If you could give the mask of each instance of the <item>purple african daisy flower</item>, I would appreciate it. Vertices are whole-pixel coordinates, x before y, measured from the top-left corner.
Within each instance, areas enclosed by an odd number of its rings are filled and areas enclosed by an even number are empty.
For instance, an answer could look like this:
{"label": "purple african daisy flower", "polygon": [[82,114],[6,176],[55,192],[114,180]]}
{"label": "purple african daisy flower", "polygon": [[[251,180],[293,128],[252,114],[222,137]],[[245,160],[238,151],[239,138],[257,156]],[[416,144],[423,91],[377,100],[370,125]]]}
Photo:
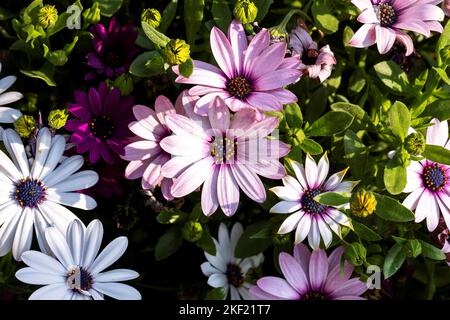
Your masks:
{"label": "purple african daisy flower", "polygon": [[278,159],[289,153],[289,147],[279,140],[266,138],[274,131],[278,123],[278,117],[269,117],[259,122],[255,121],[256,116],[254,111],[248,109],[237,112],[230,120],[230,113],[225,103],[220,97],[216,97],[209,110],[207,121],[200,122],[177,114],[167,115],[165,121],[174,134],[163,139],[160,144],[161,148],[172,155],[172,159],[167,162],[162,168],[162,175],[168,178],[173,178],[173,185],[170,191],[174,197],[182,197],[194,191],[203,184],[201,203],[204,214],[209,216],[215,212],[219,205],[224,213],[228,216],[232,216],[236,212],[239,202],[239,187],[250,198],[259,203],[265,202],[266,196],[265,189],[258,175],[273,179],[280,179],[286,175],[285,170]]}
{"label": "purple african daisy flower", "polygon": [[293,256],[285,252],[280,253],[279,258],[279,265],[285,279],[271,276],[261,278],[257,281],[257,285],[250,288],[250,293],[255,299],[266,300],[365,300],[360,296],[369,289],[366,284],[357,278],[350,278],[353,272],[353,266],[344,260],[343,272],[341,272],[341,259],[344,251],[343,247],[339,247],[334,250],[328,258],[325,250],[318,250],[311,253],[305,245],[299,244],[294,247]]}
{"label": "purple african daisy flower", "polygon": [[403,44],[406,48],[406,55],[412,54],[414,47],[411,37],[402,30],[417,32],[429,38],[431,31],[442,33],[444,27],[438,22],[444,20],[444,12],[437,5],[443,0],[352,0],[352,3],[362,11],[357,20],[364,24],[354,35],[349,43],[351,46],[363,48],[368,47],[376,43],[380,54],[386,54],[393,46],[396,40]]}
{"label": "purple african daisy flower", "polygon": [[301,27],[298,27],[291,32],[289,45],[299,57],[301,63],[299,68],[302,74],[314,79],[317,78],[322,82],[326,80],[331,74],[333,66],[336,64],[336,59],[328,44],[319,49],[317,43],[313,41],[311,37],[306,30]]}
{"label": "purple african daisy flower", "polygon": [[195,112],[201,115],[208,116],[208,109],[210,104],[216,96],[222,97],[229,108],[234,112],[244,109],[254,109],[261,112],[282,110],[283,104],[297,102],[297,96],[282,87],[296,82],[300,78],[299,63],[297,58],[285,58],[286,43],[278,43],[270,44],[270,36],[268,30],[263,29],[253,38],[249,44],[243,27],[240,23],[234,21],[229,25],[228,38],[217,27],[213,27],[210,37],[212,52],[219,67],[200,61],[194,60],[195,69],[189,79],[181,76],[177,65],[172,69],[178,76],[175,82],[196,85],[188,91],[190,95],[202,96],[197,102]]}
{"label": "purple african daisy flower", "polygon": [[65,126],[66,129],[74,132],[71,137],[70,141],[76,145],[78,153],[82,153],[89,152],[89,161],[93,163],[97,162],[101,157],[108,163],[113,163],[116,154],[123,156],[125,152],[124,146],[129,142],[129,137],[132,135],[127,126],[133,119],[131,108],[134,102],[134,98],[130,96],[122,97],[118,88],[114,88],[110,90],[103,81],[97,90],[91,87],[87,93],[80,91],[76,91],[74,95],[75,103],[68,104],[68,111],[78,119],[68,120]]}
{"label": "purple african daisy flower", "polygon": [[296,175],[297,179],[287,176],[283,178],[283,186],[275,187],[270,190],[283,200],[270,209],[270,213],[291,213],[283,222],[278,232],[280,234],[286,234],[296,229],[295,236],[295,244],[302,242],[308,236],[309,245],[315,250],[319,248],[321,239],[327,248],[332,242],[332,231],[340,236],[341,229],[340,224],[351,228],[351,223],[347,216],[336,207],[323,205],[315,201],[314,198],[321,193],[333,191],[336,192],[351,192],[356,183],[342,180],[347,170],[336,173],[326,180],[329,170],[329,162],[326,154],[319,160],[318,166],[310,155],[306,155],[305,168],[296,161],[291,160],[290,163]]}
{"label": "purple african daisy flower", "polygon": [[109,25],[108,30],[104,25],[99,23],[91,27],[91,32],[94,36],[92,44],[95,51],[87,54],[88,65],[96,70],[85,75],[85,80],[92,80],[98,75],[111,79],[116,77],[128,71],[130,65],[140,50],[135,44],[138,33],[134,30],[133,25],[129,23],[122,27],[120,25],[116,18],[112,18]]}
{"label": "purple african daisy flower", "polygon": [[[415,222],[418,223],[426,219],[428,229],[430,232],[435,230],[439,223],[439,220],[441,212],[447,226],[450,227],[450,167],[446,165],[426,160],[420,161],[412,161],[407,170],[407,185],[402,192],[410,193],[403,202],[403,205],[415,211]],[[450,141],[448,138],[448,125],[447,121],[440,122],[438,119],[433,119],[431,123],[435,124],[427,129],[426,144],[442,146],[450,150]]]}

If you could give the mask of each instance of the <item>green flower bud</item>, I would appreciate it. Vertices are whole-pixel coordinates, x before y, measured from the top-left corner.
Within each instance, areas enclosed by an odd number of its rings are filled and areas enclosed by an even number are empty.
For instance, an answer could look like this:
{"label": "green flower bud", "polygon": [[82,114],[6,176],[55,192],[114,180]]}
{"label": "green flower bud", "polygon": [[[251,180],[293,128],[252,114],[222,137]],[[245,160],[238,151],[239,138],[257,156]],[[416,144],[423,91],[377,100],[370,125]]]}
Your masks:
{"label": "green flower bud", "polygon": [[55,24],[58,19],[58,12],[55,6],[50,5],[46,5],[42,7],[41,7],[38,14],[38,24],[44,28],[53,27]]}
{"label": "green flower bud", "polygon": [[101,19],[101,12],[100,7],[98,2],[94,2],[91,8],[84,10],[83,15],[83,16],[85,23],[90,24],[97,24]]}
{"label": "green flower bud", "polygon": [[190,220],[185,223],[182,228],[182,234],[184,239],[190,242],[195,242],[199,240],[203,235],[203,228],[200,222]]}
{"label": "green flower bud", "polygon": [[289,37],[289,33],[286,31],[285,26],[281,25],[275,27],[269,28],[269,32],[271,37],[271,40],[275,42],[283,42],[287,41],[288,37]]}
{"label": "green flower bud", "polygon": [[419,132],[414,132],[416,133],[412,133],[406,137],[404,144],[407,152],[412,155],[420,155],[424,152],[426,144],[426,142],[424,136]]}
{"label": "green flower bud", "polygon": [[125,73],[120,76],[114,80],[113,85],[115,87],[119,89],[121,93],[122,96],[126,96],[130,94],[133,90],[134,89],[133,80],[131,76],[131,75]]}
{"label": "green flower bud", "polygon": [[190,55],[190,47],[184,40],[178,39],[171,39],[167,44],[164,49],[164,54],[166,61],[173,65],[178,65],[185,62],[189,59]]}
{"label": "green flower bud", "polygon": [[19,135],[19,136],[23,138],[27,138],[31,136],[31,135],[37,128],[37,123],[35,119],[31,116],[27,115],[24,115],[15,121],[14,126],[16,131]]}
{"label": "green flower bud", "polygon": [[362,189],[353,193],[351,199],[350,204],[350,208],[353,215],[364,218],[370,215],[374,212],[376,208],[377,202],[373,193]]}
{"label": "green flower bud", "polygon": [[51,128],[58,129],[64,127],[67,121],[68,117],[68,113],[67,109],[55,109],[49,113],[48,119],[48,124]]}
{"label": "green flower bud", "polygon": [[141,21],[148,23],[151,27],[156,28],[160,25],[161,20],[161,16],[160,12],[156,9],[152,8],[148,8],[144,10],[143,11],[141,15]]}
{"label": "green flower bud", "polygon": [[240,0],[236,2],[233,12],[234,15],[241,23],[246,24],[254,22],[256,18],[258,13],[258,9],[254,3],[250,0]]}

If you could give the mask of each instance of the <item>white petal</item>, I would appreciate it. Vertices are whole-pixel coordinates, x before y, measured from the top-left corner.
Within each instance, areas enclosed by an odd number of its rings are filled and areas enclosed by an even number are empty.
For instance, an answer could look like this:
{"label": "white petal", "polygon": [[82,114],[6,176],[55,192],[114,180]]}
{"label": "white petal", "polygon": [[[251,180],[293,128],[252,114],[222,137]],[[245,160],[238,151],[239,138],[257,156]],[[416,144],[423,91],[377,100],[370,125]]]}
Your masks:
{"label": "white petal", "polygon": [[303,166],[299,163],[295,161],[291,160],[289,162],[294,171],[297,178],[297,179],[301,185],[303,190],[308,189],[308,184],[306,178],[305,170]]}
{"label": "white petal", "polygon": [[48,200],[61,204],[85,210],[90,210],[94,209],[97,205],[96,201],[91,197],[82,193],[68,192],[67,193],[61,192],[56,193],[53,189],[48,189],[47,196]]}
{"label": "white petal", "polygon": [[96,282],[114,282],[131,280],[139,277],[138,273],[132,270],[126,269],[116,269],[109,271],[105,272],[95,275],[94,280]]}
{"label": "white petal", "polygon": [[71,253],[70,249],[64,236],[56,227],[48,227],[45,232],[45,237],[49,246],[53,253],[56,257],[63,265],[69,271],[71,267],[75,265],[75,263]]}
{"label": "white petal", "polygon": [[429,122],[433,125],[429,127],[428,126],[426,137],[426,143],[428,144],[441,146],[445,146],[446,143],[448,139],[448,125],[447,121],[442,121],[442,122],[437,119],[434,119]]}
{"label": "white petal", "polygon": [[51,187],[58,192],[63,192],[78,191],[89,188],[96,184],[98,182],[99,178],[98,174],[94,171],[90,170],[85,170],[87,171],[82,171],[74,174],[69,177],[63,181],[59,182]]}
{"label": "white petal", "polygon": [[270,213],[291,213],[300,209],[301,207],[301,203],[298,201],[282,201],[280,202],[279,202],[270,209]]}
{"label": "white petal", "polygon": [[423,188],[418,188],[408,195],[404,200],[402,204],[411,210],[415,210],[417,206],[417,204],[421,196],[425,189]]}
{"label": "white petal", "polygon": [[42,214],[49,223],[54,225],[61,232],[65,233],[70,222],[74,220],[78,219],[72,212],[63,206],[54,202],[50,201],[45,201],[38,206],[39,209]]}
{"label": "white petal", "polygon": [[320,233],[326,247],[329,247],[332,241],[332,233],[327,225],[322,218],[318,218],[317,221]]}
{"label": "white petal", "polygon": [[13,108],[5,107],[0,107],[0,123],[13,123],[19,118],[23,115],[22,114],[19,110]]}
{"label": "white petal", "polygon": [[39,247],[41,251],[45,254],[51,255],[51,251],[46,240],[45,239],[45,232],[46,228],[50,226],[50,223],[48,223],[40,211],[35,211],[34,214],[34,223],[36,238],[37,238]]}
{"label": "white petal", "polygon": [[233,300],[241,300],[240,296],[237,289],[233,286],[232,285],[228,288],[230,288],[230,299]]}
{"label": "white petal", "polygon": [[22,141],[18,135],[14,130],[10,129],[5,129],[3,135],[4,145],[12,157],[14,162],[21,172],[23,177],[29,177],[29,168],[27,156]]}
{"label": "white petal", "polygon": [[303,193],[303,188],[299,182],[294,178],[290,176],[287,176],[282,179],[283,183],[286,187],[290,187],[290,188],[295,190],[299,193]]}
{"label": "white petal", "polygon": [[220,273],[220,271],[209,263],[210,262],[203,262],[200,267],[203,274],[208,277],[212,274],[216,273]]}
{"label": "white petal", "polygon": [[308,242],[312,249],[317,250],[320,248],[320,238],[321,240],[320,232],[317,221],[316,219],[312,218],[311,221],[311,227],[310,231],[308,235]]}
{"label": "white petal", "polygon": [[91,289],[90,288],[89,292],[94,300],[104,300],[103,294],[99,293],[97,290]]}
{"label": "white petal", "polygon": [[283,222],[278,231],[278,234],[285,234],[290,232],[296,228],[301,218],[303,217],[304,213],[303,211],[299,211],[288,216]]}
{"label": "white petal", "polygon": [[338,172],[330,176],[330,177],[324,185],[324,187],[323,185],[325,191],[335,191],[336,188],[340,185],[342,180],[344,177],[348,169],[345,169],[345,170]]}
{"label": "white petal", "polygon": [[4,93],[7,90],[11,87],[16,80],[17,78],[14,76],[7,76],[1,79],[0,80],[0,94]]}
{"label": "white petal", "polygon": [[73,294],[73,291],[69,289],[65,283],[61,284],[51,284],[43,287],[35,291],[29,298],[29,300],[70,300]]}
{"label": "white petal", "polygon": [[16,210],[11,219],[2,225],[0,229],[0,256],[4,256],[11,250],[15,234],[23,209],[16,205]]}
{"label": "white petal", "polygon": [[66,282],[66,276],[62,275],[58,275],[53,273],[45,273],[37,271],[30,267],[26,267],[19,270],[15,273],[16,278],[25,283],[30,284],[39,285],[43,285],[59,283],[61,284]]}
{"label": "white petal", "polygon": [[221,255],[225,260],[230,260],[232,256],[230,240],[227,227],[224,223],[221,223],[219,227],[218,236],[218,242],[220,247],[218,248],[217,253]]}
{"label": "white petal", "polygon": [[67,230],[66,239],[71,252],[73,258],[76,265],[81,265],[84,250],[85,238],[84,240],[85,227],[82,222],[78,220],[74,220],[69,226]]}
{"label": "white petal", "polygon": [[141,300],[142,298],[140,293],[134,288],[128,285],[120,283],[95,283],[93,287],[96,290],[102,293],[115,299],[122,300]]}
{"label": "white petal", "polygon": [[[434,209],[437,205],[435,200],[433,196],[428,190],[424,190],[418,201],[417,206],[415,212],[415,222],[418,223],[425,219]],[[428,231],[432,231],[434,230],[430,230]]]}
{"label": "white petal", "polygon": [[317,169],[318,169],[317,179],[316,183],[318,184],[316,185],[322,185],[324,182],[328,174],[329,170],[329,162],[328,157],[326,152],[319,161]]}
{"label": "white petal", "polygon": [[40,175],[50,150],[52,140],[51,138],[51,134],[48,129],[44,127],[44,128],[40,129],[37,137],[36,144],[36,152],[35,159],[33,165],[31,169],[31,173],[32,177],[37,179]]}
{"label": "white petal", "polygon": [[309,214],[305,214],[298,224],[297,227],[295,235],[295,244],[298,244],[302,242],[308,235],[310,231],[311,227],[311,217]]}
{"label": "white petal", "polygon": [[[21,99],[24,96],[20,93],[15,91],[10,91],[12,92],[7,92],[0,95],[0,106],[6,105],[17,101]],[[16,116],[17,116],[17,114],[13,115]]]}
{"label": "white petal", "polygon": [[83,259],[82,266],[90,266],[94,260],[100,248],[104,232],[102,224],[97,218],[88,225],[86,230],[85,237],[85,242]]}
{"label": "white petal", "polygon": [[43,179],[50,173],[54,170],[60,161],[63,153],[65,150],[65,141],[64,137],[60,135],[56,135],[52,140],[50,150],[47,156],[45,164],[39,176],[39,179]]}
{"label": "white petal", "polygon": [[226,287],[228,285],[228,281],[226,275],[222,273],[217,273],[210,275],[207,282],[211,287],[218,288]]}
{"label": "white petal", "polygon": [[57,183],[62,181],[74,173],[81,168],[84,162],[83,156],[76,155],[71,157],[67,158],[52,172],[47,175],[42,181],[47,187],[51,187]]}
{"label": "white petal", "polygon": [[105,247],[92,264],[88,269],[92,274],[96,274],[102,271],[110,266],[118,260],[123,254],[125,252],[128,245],[128,241],[127,238],[122,236],[115,239]]}
{"label": "white petal", "polygon": [[330,209],[327,211],[327,215],[331,217],[333,220],[342,225],[349,227],[350,225],[350,221],[346,215],[338,210],[334,209]]}
{"label": "white petal", "polygon": [[32,209],[26,207],[22,213],[20,221],[18,223],[13,243],[12,248],[13,255],[16,261],[21,261],[21,256],[23,252],[29,250],[31,246],[32,239],[33,233],[33,214]]}
{"label": "white petal", "polygon": [[37,251],[30,250],[23,253],[22,256],[23,262],[30,267],[35,270],[42,273],[49,273],[58,275],[62,275],[66,276],[68,271],[61,263],[54,258]]}
{"label": "white petal", "polygon": [[231,232],[230,238],[231,254],[234,256],[235,249],[238,242],[240,238],[243,233],[243,229],[242,225],[238,222],[236,222],[233,226]]}
{"label": "white petal", "polygon": [[281,199],[287,201],[297,201],[300,199],[300,195],[296,190],[289,187],[281,186],[277,186],[279,187],[274,187],[269,190],[273,192]]}

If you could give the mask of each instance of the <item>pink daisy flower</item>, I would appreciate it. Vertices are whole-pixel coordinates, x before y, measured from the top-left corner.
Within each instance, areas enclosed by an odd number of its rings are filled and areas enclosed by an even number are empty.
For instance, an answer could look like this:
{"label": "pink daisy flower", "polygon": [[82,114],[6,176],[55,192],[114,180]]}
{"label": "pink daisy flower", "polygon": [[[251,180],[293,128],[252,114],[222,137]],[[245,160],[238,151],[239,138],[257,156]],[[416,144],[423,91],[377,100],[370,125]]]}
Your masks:
{"label": "pink daisy flower", "polygon": [[444,27],[438,22],[444,20],[444,12],[437,5],[443,0],[352,0],[352,3],[362,11],[357,20],[364,24],[354,35],[349,43],[352,46],[362,48],[368,47],[376,43],[380,54],[385,54],[390,51],[396,40],[403,44],[406,49],[406,55],[412,54],[414,47],[412,39],[404,30],[411,31],[422,34],[427,37],[431,36],[431,31],[442,33]]}
{"label": "pink daisy flower", "polygon": [[339,247],[334,250],[328,258],[325,250],[318,250],[311,253],[305,245],[299,244],[294,247],[293,256],[285,252],[280,253],[279,258],[279,262],[280,268],[285,278],[276,277],[270,276],[261,278],[257,281],[257,285],[250,288],[250,293],[255,299],[262,300],[366,300],[360,296],[369,289],[366,284],[357,278],[351,278],[353,271],[353,266],[345,260],[342,274],[341,269],[341,259],[344,251],[343,247]]}
{"label": "pink daisy flower", "polygon": [[301,63],[298,69],[302,72],[302,76],[304,75],[314,79],[317,78],[322,82],[326,80],[331,74],[333,66],[336,64],[336,59],[328,44],[319,49],[317,43],[313,41],[311,37],[306,30],[301,27],[298,27],[291,32],[289,45],[299,57]]}
{"label": "pink daisy flower", "polygon": [[297,244],[303,241],[307,236],[310,247],[316,250],[320,247],[321,238],[327,248],[332,242],[332,231],[340,236],[341,229],[340,224],[351,228],[351,223],[347,216],[336,207],[323,205],[315,201],[314,198],[321,193],[333,191],[338,192],[351,192],[356,183],[342,180],[347,170],[336,173],[326,180],[329,170],[329,163],[326,153],[317,164],[311,156],[307,155],[305,163],[305,169],[302,165],[295,161],[290,162],[297,178],[286,176],[283,180],[284,186],[275,187],[270,190],[283,200],[270,209],[270,213],[277,213],[290,214],[284,221],[280,227],[278,233],[281,234],[287,234],[295,229],[295,243]]}
{"label": "pink daisy flower", "polygon": [[301,75],[298,69],[299,61],[295,58],[285,58],[286,43],[278,43],[270,44],[270,36],[268,30],[263,29],[248,43],[243,26],[234,20],[229,27],[228,38],[217,27],[213,27],[210,37],[212,52],[219,67],[200,61],[194,60],[195,69],[189,78],[181,77],[178,66],[173,66],[173,70],[178,76],[175,82],[197,85],[190,89],[189,94],[201,97],[196,104],[195,112],[204,116],[208,115],[208,109],[210,104],[216,96],[221,97],[232,111],[236,112],[243,109],[253,109],[263,112],[281,110],[283,105],[297,101],[297,97],[289,91],[282,88],[297,81]]}
{"label": "pink daisy flower", "polygon": [[203,184],[201,203],[204,214],[209,216],[216,211],[219,205],[224,213],[228,216],[232,216],[236,212],[239,202],[239,187],[251,199],[259,203],[265,202],[266,196],[265,189],[258,175],[273,179],[280,179],[285,176],[285,169],[278,160],[289,152],[289,147],[282,142],[275,139],[268,139],[267,136],[273,132],[278,123],[278,119],[274,117],[269,117],[259,122],[255,122],[255,112],[251,110],[245,110],[237,112],[232,119],[225,103],[220,97],[216,97],[209,110],[207,121],[197,122],[183,115],[173,114],[166,116],[166,123],[174,134],[163,139],[160,144],[163,150],[171,154],[172,158],[162,168],[162,175],[168,178],[174,178],[171,192],[174,197],[182,197],[194,191]]}
{"label": "pink daisy flower", "polygon": [[71,137],[70,142],[76,145],[78,154],[89,152],[89,161],[93,163],[97,162],[101,157],[108,163],[112,163],[117,155],[124,155],[125,151],[124,147],[129,141],[129,137],[132,135],[128,128],[128,124],[133,120],[131,110],[134,100],[132,96],[121,97],[119,89],[114,88],[110,91],[103,81],[99,86],[98,91],[94,88],[90,88],[88,93],[80,91],[75,91],[74,97],[76,102],[68,105],[68,111],[78,119],[69,120],[64,127],[68,130],[74,132]]}
{"label": "pink daisy flower", "polygon": [[[420,161],[411,161],[410,165],[407,169],[407,184],[403,191],[405,193],[410,193],[403,202],[402,204],[415,212],[415,222],[418,223],[426,219],[427,227],[430,232],[435,230],[439,223],[441,213],[448,228],[450,225],[450,167],[446,165],[426,160]],[[450,150],[450,142],[448,138],[448,125],[447,121],[440,122],[437,118],[431,121],[434,125],[427,129],[426,144],[442,146]]]}

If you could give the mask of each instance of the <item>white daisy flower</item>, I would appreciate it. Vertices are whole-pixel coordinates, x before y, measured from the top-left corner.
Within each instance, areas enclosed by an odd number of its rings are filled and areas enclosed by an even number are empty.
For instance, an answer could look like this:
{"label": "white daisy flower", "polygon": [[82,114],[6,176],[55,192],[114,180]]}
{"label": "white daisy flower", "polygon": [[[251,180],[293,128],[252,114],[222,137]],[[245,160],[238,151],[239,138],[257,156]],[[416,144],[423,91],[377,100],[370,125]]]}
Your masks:
{"label": "white daisy flower", "polygon": [[39,131],[36,142],[36,150],[33,162],[30,166],[23,143],[17,133],[11,129],[4,130],[3,135],[4,144],[10,157],[0,150],[0,256],[4,256],[12,249],[14,258],[19,262],[22,253],[30,249],[32,240],[34,224],[38,242],[42,251],[46,252],[46,247],[42,236],[47,226],[55,225],[61,232],[65,232],[69,223],[78,217],[62,205],[65,205],[85,210],[90,210],[96,207],[96,201],[89,196],[76,192],[90,187],[96,184],[99,178],[97,173],[91,170],[76,172],[82,167],[84,160],[82,156],[77,155],[67,158],[59,163],[65,148],[65,139],[60,135],[52,136],[48,128],[44,128]]}
{"label": "white daisy flower", "polygon": [[45,285],[34,292],[28,299],[33,300],[104,300],[104,295],[121,300],[141,300],[141,294],[131,286],[116,282],[131,280],[140,276],[137,272],[127,269],[118,269],[102,272],[117,261],[126,250],[128,243],[127,237],[118,237],[106,246],[101,253],[97,256],[103,237],[103,226],[99,220],[92,221],[87,228],[78,220],[73,220],[67,229],[66,238],[56,227],[48,227],[45,232],[45,239],[54,257],[37,251],[27,251],[22,254],[22,258],[27,267],[16,271],[16,277],[22,282],[35,285]]}
{"label": "white daisy flower", "polygon": [[207,283],[214,288],[226,288],[226,297],[230,296],[231,300],[240,300],[241,298],[245,300],[252,300],[248,290],[253,285],[245,281],[246,273],[252,268],[258,267],[264,260],[264,256],[260,254],[247,258],[241,259],[234,256],[235,249],[239,239],[243,233],[243,229],[241,223],[235,223],[231,231],[231,237],[229,234],[225,224],[221,223],[219,230],[219,241],[213,239],[216,249],[216,255],[214,256],[205,252],[205,256],[208,261],[201,264],[201,269],[204,275],[208,277]]}
{"label": "white daisy flower", "polygon": [[327,180],[329,169],[329,161],[326,154],[320,160],[318,165],[310,155],[306,155],[305,167],[296,161],[291,160],[290,163],[294,171],[297,179],[288,175],[282,179],[284,186],[275,187],[270,190],[276,194],[282,201],[273,206],[269,212],[274,213],[290,214],[284,221],[280,227],[278,233],[285,234],[295,230],[295,244],[298,244],[308,237],[308,242],[311,248],[315,250],[319,249],[321,238],[327,248],[332,242],[332,231],[340,236],[341,230],[341,225],[351,227],[351,223],[347,216],[342,212],[338,210],[349,205],[336,207],[328,206],[318,203],[313,199],[318,195],[325,192],[351,192],[355,185],[355,182],[342,180],[347,170],[342,171],[334,174]]}
{"label": "white daisy flower", "polygon": [[[16,80],[16,76],[6,76],[0,80],[0,123],[12,123],[16,121],[23,114],[19,110],[7,107],[2,107],[19,100],[24,96],[20,93],[15,91],[5,92],[13,85]],[[2,64],[0,62],[0,73],[2,68]]]}

